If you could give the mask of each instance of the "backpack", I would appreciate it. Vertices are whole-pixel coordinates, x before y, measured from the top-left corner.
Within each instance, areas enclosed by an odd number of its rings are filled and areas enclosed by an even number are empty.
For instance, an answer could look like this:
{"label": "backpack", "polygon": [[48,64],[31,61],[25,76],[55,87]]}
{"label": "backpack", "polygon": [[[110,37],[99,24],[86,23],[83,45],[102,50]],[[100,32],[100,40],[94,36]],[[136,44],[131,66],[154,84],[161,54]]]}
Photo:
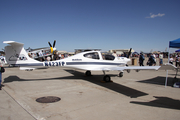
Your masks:
{"label": "backpack", "polygon": [[2,73],[6,72],[5,71],[4,67],[0,67],[0,72]]}

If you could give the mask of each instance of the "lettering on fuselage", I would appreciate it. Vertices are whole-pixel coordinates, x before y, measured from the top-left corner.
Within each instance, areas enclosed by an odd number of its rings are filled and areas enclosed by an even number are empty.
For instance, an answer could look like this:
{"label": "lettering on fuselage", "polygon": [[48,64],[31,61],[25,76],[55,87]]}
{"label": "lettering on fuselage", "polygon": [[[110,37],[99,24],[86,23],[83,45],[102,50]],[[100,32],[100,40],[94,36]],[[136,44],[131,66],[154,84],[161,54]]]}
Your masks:
{"label": "lettering on fuselage", "polygon": [[82,59],[72,59],[72,61],[82,61]]}
{"label": "lettering on fuselage", "polygon": [[61,61],[63,62],[45,62],[44,65],[47,66],[64,66],[65,64],[65,62]]}

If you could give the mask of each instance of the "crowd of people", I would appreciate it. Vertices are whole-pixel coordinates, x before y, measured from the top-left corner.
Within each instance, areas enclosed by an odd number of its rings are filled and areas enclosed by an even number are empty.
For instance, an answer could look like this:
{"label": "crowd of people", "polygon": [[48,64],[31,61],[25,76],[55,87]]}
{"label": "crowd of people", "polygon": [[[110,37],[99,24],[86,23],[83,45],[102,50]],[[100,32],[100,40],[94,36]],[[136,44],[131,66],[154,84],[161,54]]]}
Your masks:
{"label": "crowd of people", "polygon": [[[169,63],[176,66],[176,67],[180,66],[180,54],[178,53],[174,54],[171,54],[168,61],[169,61]],[[156,55],[151,53],[148,58],[148,60],[146,64],[150,66],[155,66],[157,64],[157,60],[155,59],[157,59]],[[139,58],[139,64],[140,66],[144,66],[144,62],[145,58],[143,54],[144,53],[140,53]],[[164,59],[163,54],[159,54],[158,56],[159,62],[160,67],[163,63],[163,57]]]}
{"label": "crowd of people", "polygon": [[[148,58],[148,60],[146,64],[150,66],[155,66],[157,62],[156,57],[157,59],[157,55],[156,55],[152,53],[151,53]],[[139,57],[139,64],[140,66],[144,66],[145,55],[144,55],[142,51],[139,56],[138,54],[136,57]],[[116,57],[127,57],[127,55],[128,54],[124,53],[121,55],[116,54],[116,53],[115,51],[112,55]],[[159,65],[162,65],[163,63],[163,54],[159,54],[158,56],[159,60]]]}
{"label": "crowd of people", "polygon": [[178,67],[180,66],[180,53],[175,53],[177,54],[171,54],[169,59],[169,63],[173,64],[173,62],[175,62],[175,66]]}

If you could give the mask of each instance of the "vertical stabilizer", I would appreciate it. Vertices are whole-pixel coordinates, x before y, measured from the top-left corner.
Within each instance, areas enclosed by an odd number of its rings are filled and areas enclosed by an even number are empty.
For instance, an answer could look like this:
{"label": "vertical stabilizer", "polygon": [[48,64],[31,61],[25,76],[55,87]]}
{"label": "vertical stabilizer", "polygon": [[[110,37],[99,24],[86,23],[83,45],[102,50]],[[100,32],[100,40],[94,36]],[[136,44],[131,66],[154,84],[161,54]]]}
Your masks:
{"label": "vertical stabilizer", "polygon": [[24,46],[24,44],[13,41],[5,41],[2,43],[6,43],[10,45],[11,46],[6,46],[5,49],[5,54],[7,55],[5,55],[7,63],[15,65],[16,64],[23,64],[28,63],[26,64],[31,63],[36,63],[40,62],[29,57],[23,46]]}

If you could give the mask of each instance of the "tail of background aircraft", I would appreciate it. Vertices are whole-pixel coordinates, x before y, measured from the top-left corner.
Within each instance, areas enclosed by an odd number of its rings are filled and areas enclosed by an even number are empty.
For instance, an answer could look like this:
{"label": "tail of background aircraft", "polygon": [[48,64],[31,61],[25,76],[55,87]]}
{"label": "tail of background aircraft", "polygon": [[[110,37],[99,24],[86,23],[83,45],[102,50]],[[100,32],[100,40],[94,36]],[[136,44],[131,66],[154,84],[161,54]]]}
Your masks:
{"label": "tail of background aircraft", "polygon": [[2,42],[5,43],[10,44],[10,46],[6,46],[5,49],[5,54],[7,55],[5,55],[7,63],[12,64],[10,65],[20,66],[27,65],[31,63],[31,64],[34,63],[40,63],[40,62],[29,57],[23,46],[24,46],[24,44],[13,41],[6,41]]}

